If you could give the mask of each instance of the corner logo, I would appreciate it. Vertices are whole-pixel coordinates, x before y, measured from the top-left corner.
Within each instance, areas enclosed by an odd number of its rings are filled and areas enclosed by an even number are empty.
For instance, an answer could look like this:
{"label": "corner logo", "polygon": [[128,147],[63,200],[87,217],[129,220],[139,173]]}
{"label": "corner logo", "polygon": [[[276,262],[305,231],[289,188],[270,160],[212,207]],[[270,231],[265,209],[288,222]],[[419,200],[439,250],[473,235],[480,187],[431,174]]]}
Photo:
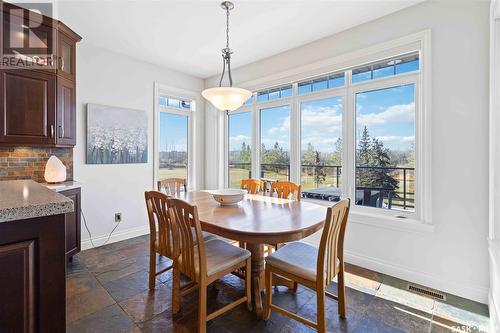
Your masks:
{"label": "corner logo", "polygon": [[35,68],[46,69],[56,69],[58,65],[58,59],[55,47],[57,28],[52,19],[52,3],[6,3],[2,1],[1,4],[0,16],[2,21],[2,28],[0,40],[1,49],[0,68],[5,69],[31,69]]}

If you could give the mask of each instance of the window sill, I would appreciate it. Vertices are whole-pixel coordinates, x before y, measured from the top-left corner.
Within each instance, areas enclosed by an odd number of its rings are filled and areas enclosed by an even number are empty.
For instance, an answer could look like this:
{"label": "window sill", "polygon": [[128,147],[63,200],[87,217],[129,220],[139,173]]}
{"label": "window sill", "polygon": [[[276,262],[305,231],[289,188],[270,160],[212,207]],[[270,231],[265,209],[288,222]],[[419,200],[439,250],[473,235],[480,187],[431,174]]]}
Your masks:
{"label": "window sill", "polygon": [[[352,223],[361,224],[377,228],[378,227],[397,231],[401,231],[417,233],[433,233],[436,227],[432,224],[425,223],[420,220],[409,218],[401,218],[379,214],[367,213],[358,211],[351,209],[349,221]],[[321,200],[309,199],[303,199],[301,200],[329,207],[335,203]]]}

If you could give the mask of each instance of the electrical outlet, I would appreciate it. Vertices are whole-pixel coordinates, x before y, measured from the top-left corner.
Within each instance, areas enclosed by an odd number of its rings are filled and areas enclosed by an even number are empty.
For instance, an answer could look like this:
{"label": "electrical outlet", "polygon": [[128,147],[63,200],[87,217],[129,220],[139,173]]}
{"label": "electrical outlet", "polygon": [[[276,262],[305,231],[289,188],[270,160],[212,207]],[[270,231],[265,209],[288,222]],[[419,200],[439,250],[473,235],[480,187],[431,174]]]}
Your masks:
{"label": "electrical outlet", "polygon": [[120,223],[122,220],[122,214],[120,213],[115,213],[115,223]]}

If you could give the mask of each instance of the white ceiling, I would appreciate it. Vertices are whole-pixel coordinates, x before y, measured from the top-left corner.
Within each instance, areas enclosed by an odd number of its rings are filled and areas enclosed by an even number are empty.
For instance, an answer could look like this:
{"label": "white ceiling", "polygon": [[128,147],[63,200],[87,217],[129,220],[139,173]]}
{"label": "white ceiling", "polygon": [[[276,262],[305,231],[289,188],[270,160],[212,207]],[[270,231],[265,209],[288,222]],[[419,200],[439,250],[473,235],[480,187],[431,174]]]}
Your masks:
{"label": "white ceiling", "polygon": [[[220,1],[63,1],[58,4],[58,16],[89,43],[158,65],[177,70],[202,78],[213,76],[221,71],[222,62],[220,52],[225,44],[225,13],[220,7]],[[230,17],[230,47],[235,51],[231,62],[234,68],[262,59],[380,17],[415,4],[423,0],[380,1],[375,0],[285,1],[237,1]]]}

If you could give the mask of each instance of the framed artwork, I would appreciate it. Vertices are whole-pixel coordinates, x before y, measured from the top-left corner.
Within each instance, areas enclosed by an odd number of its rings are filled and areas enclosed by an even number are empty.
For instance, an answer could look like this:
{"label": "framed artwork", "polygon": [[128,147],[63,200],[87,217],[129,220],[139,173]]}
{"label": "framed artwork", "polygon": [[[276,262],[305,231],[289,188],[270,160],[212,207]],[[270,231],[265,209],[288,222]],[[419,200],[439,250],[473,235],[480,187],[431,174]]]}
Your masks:
{"label": "framed artwork", "polygon": [[148,122],[147,115],[145,111],[93,104],[88,103],[87,106],[87,131],[86,164],[118,164],[141,163],[147,163],[148,155]]}

